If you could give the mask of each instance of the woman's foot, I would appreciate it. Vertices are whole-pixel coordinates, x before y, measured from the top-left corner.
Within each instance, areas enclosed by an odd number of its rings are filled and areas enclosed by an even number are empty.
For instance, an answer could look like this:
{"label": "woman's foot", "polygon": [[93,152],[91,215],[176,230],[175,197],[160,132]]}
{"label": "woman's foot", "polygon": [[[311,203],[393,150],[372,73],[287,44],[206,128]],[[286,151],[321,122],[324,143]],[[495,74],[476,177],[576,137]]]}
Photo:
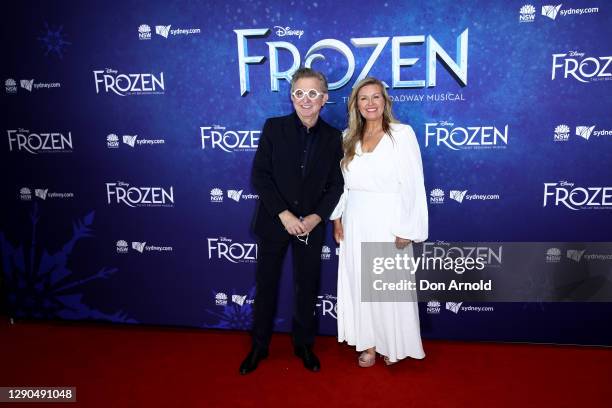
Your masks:
{"label": "woman's foot", "polygon": [[394,364],[398,362],[396,361],[394,362],[390,361],[389,357],[385,356],[384,357],[384,361],[387,366],[393,365]]}
{"label": "woman's foot", "polygon": [[375,349],[368,349],[370,350],[363,351],[360,355],[358,359],[358,363],[360,367],[365,368],[370,367],[374,365],[376,360],[376,354],[374,350]]}

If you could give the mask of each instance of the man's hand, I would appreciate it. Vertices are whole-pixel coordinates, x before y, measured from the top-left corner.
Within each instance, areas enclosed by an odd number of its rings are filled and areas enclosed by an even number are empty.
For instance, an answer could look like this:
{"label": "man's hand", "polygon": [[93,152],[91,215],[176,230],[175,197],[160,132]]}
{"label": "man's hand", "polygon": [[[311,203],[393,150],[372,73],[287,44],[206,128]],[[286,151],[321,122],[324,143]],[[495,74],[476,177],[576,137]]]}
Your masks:
{"label": "man's hand", "polygon": [[302,223],[306,229],[304,233],[310,233],[316,226],[320,221],[321,223],[321,218],[319,215],[315,214],[310,214],[302,219]]}
{"label": "man's hand", "polygon": [[340,218],[337,219],[333,221],[333,225],[334,223],[333,232],[334,238],[338,244],[342,241],[344,240],[344,235],[343,226]]}
{"label": "man's hand", "polygon": [[397,249],[403,249],[407,246],[413,242],[411,240],[398,237],[396,237],[395,241],[395,245]]}
{"label": "man's hand", "polygon": [[294,235],[302,235],[306,233],[306,226],[294,215],[288,210],[284,210],[283,212],[279,213],[279,217],[283,225],[289,234]]}

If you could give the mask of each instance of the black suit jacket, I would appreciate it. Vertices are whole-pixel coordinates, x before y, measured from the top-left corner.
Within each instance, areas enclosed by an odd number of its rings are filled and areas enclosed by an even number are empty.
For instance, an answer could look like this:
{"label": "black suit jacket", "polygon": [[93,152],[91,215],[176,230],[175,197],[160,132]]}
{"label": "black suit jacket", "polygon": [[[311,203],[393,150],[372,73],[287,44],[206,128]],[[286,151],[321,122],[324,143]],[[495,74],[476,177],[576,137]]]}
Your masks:
{"label": "black suit jacket", "polygon": [[262,239],[282,241],[290,238],[277,215],[287,209],[297,216],[304,216],[315,213],[321,217],[322,221],[317,227],[321,229],[336,205],[343,191],[344,182],[339,163],[343,156],[341,132],[328,124],[319,116],[317,140],[311,154],[312,160],[307,163],[305,176],[302,176],[300,156],[300,137],[296,122],[296,112],[286,116],[268,119],[265,123],[254,160],[252,175],[252,181],[259,198],[254,220],[254,233]]}

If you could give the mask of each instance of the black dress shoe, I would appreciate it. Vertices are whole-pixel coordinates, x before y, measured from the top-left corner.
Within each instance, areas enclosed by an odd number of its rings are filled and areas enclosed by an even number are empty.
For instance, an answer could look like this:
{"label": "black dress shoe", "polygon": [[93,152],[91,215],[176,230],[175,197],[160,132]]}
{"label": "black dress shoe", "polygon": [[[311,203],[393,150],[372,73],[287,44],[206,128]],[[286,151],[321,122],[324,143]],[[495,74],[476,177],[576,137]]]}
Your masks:
{"label": "black dress shoe", "polygon": [[259,362],[264,359],[268,356],[268,351],[264,350],[253,348],[246,357],[242,363],[239,370],[240,374],[243,375],[247,374],[253,371],[257,368]]}
{"label": "black dress shoe", "polygon": [[320,361],[314,353],[311,346],[295,346],[294,351],[295,355],[301,358],[305,367],[309,370],[317,373],[320,369]]}

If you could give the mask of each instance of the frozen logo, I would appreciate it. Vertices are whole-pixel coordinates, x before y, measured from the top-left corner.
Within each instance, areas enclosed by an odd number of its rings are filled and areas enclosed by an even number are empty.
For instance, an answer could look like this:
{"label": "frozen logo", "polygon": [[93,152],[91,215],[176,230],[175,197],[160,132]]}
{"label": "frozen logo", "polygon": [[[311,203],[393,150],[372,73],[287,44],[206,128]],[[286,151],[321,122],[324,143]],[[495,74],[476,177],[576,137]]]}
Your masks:
{"label": "frozen logo", "polygon": [[239,151],[248,151],[252,152],[256,151],[261,131],[255,130],[227,130],[226,127],[216,125],[212,126],[204,126],[200,127],[200,131],[201,145],[202,149],[219,149],[228,153]]}
{"label": "frozen logo", "polygon": [[161,72],[157,75],[150,73],[121,74],[116,70],[107,67],[105,70],[93,70],[95,85],[97,95],[101,92],[107,93],[111,92],[119,96],[157,94],[163,94],[165,91],[164,72]]}
{"label": "frozen logo", "polygon": [[330,316],[334,319],[337,319],[337,297],[333,295],[329,294],[324,294],[326,295],[321,295],[317,296],[318,300],[316,306],[319,310],[321,316]]}
{"label": "frozen logo", "polygon": [[[339,65],[348,67],[344,73],[336,74],[336,68],[332,74],[323,72],[330,78],[329,91],[341,89],[354,77],[354,84],[366,77],[381,55],[390,55],[382,50],[391,42],[391,61],[389,69],[392,75],[391,88],[414,88],[435,87],[437,83],[437,73],[438,61],[461,86],[466,86],[468,78],[468,29],[464,29],[456,40],[456,56],[454,60],[441,45],[430,35],[419,35],[383,37],[350,38],[350,44],[356,48],[372,48],[371,54],[359,73],[355,78],[356,60],[353,51],[346,43],[337,39],[323,39],[316,42],[307,50],[303,62],[299,49],[288,41],[267,41],[270,82],[270,90],[278,93],[280,80],[290,81],[293,74],[300,66],[311,67],[316,61],[325,59],[323,51],[339,53],[346,62]],[[248,42],[265,41],[271,30],[267,28],[259,29],[236,29],[237,42],[240,94],[245,97],[251,90],[249,69],[251,65],[261,65],[267,58],[263,55],[249,55],[248,51],[249,47]],[[402,57],[400,51],[405,49],[407,45],[424,45],[424,75],[425,79],[402,80],[400,74],[401,68],[414,66],[421,58],[412,58]],[[281,50],[283,55],[290,56],[291,60],[280,63]],[[281,65],[288,68],[283,71],[279,70]]]}
{"label": "frozen logo", "polygon": [[120,182],[106,183],[107,201],[108,204],[116,204],[125,205],[129,207],[170,207],[174,206],[174,194],[172,185],[168,188],[158,187],[130,187],[129,183]]}
{"label": "frozen logo", "polygon": [[225,237],[221,237],[217,238],[207,238],[208,254],[208,259],[216,259],[233,263],[254,263],[257,259],[257,244],[253,243],[243,243],[233,242],[233,240]]}
{"label": "frozen logo", "polygon": [[557,183],[544,183],[544,188],[543,207],[551,206],[556,207],[562,206],[571,210],[576,211],[584,209],[612,209],[612,187],[607,186],[585,187],[575,186],[573,182],[561,181]]}
{"label": "frozen logo", "polygon": [[573,79],[583,83],[608,80],[612,80],[612,68],[611,66],[612,56],[594,57],[589,56],[585,58],[585,53],[576,51],[570,51],[566,53],[552,54],[552,73],[551,80],[555,80],[560,76],[564,79]]}
{"label": "frozen logo", "polygon": [[437,147],[442,146],[452,150],[473,149],[505,149],[508,144],[508,130],[509,126],[507,124],[500,128],[496,126],[455,126],[454,123],[446,122],[425,123],[425,146],[429,147],[434,144]]}
{"label": "frozen logo", "polygon": [[461,258],[480,259],[483,264],[487,266],[501,266],[503,262],[503,245],[480,246],[478,245],[452,245],[446,242],[439,241],[435,243],[429,242],[423,243],[423,257],[428,258],[440,258],[444,259],[453,258]]}
{"label": "frozen logo", "polygon": [[26,129],[18,128],[20,129],[7,130],[8,141],[9,147],[9,151],[24,151],[31,154],[46,153],[69,152],[73,152],[73,142],[70,130],[66,133],[52,132],[42,132],[34,133]]}

